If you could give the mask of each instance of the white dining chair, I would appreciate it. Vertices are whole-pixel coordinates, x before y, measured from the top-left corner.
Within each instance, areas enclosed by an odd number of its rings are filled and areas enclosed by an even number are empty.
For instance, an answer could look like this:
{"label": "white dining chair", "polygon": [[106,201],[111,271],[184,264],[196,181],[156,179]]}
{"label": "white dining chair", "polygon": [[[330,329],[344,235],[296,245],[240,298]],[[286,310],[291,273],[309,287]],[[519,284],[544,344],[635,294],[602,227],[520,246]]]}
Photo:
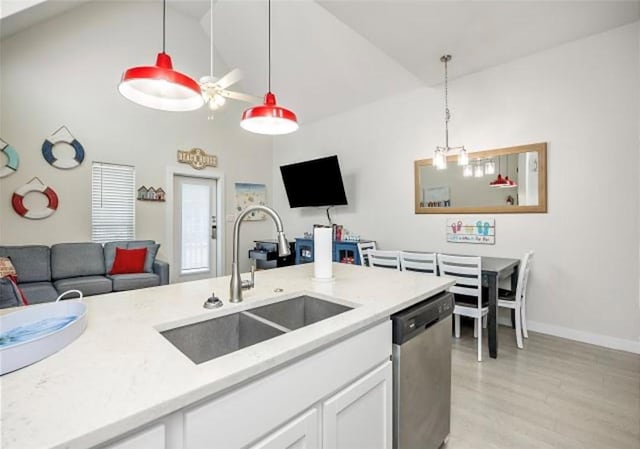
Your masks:
{"label": "white dining chair", "polygon": [[369,266],[368,259],[367,250],[377,250],[376,243],[372,241],[373,242],[358,242],[357,247],[360,261],[362,266]]}
{"label": "white dining chair", "polygon": [[517,282],[516,291],[514,292],[507,290],[499,289],[498,296],[498,306],[510,309],[514,311],[515,319],[515,326],[516,342],[519,349],[523,349],[523,336],[528,339],[528,334],[526,324],[526,295],[529,273],[534,252],[530,251],[525,254],[520,263]]}
{"label": "white dining chair", "polygon": [[401,270],[400,257],[400,253],[397,251],[369,250],[367,252],[368,258],[368,262],[370,267],[375,267],[390,268],[395,269],[399,271]]}
{"label": "white dining chair", "polygon": [[411,271],[424,273],[428,274],[437,275],[437,257],[435,253],[423,253],[407,251],[400,251],[400,257],[401,267],[402,271]]}
{"label": "white dining chair", "polygon": [[437,258],[440,275],[455,278],[456,284],[448,289],[454,296],[454,330],[456,338],[460,338],[460,316],[470,317],[474,319],[474,337],[477,336],[477,360],[482,362],[482,318],[488,314],[488,303],[483,303],[481,257],[455,256],[438,254]]}

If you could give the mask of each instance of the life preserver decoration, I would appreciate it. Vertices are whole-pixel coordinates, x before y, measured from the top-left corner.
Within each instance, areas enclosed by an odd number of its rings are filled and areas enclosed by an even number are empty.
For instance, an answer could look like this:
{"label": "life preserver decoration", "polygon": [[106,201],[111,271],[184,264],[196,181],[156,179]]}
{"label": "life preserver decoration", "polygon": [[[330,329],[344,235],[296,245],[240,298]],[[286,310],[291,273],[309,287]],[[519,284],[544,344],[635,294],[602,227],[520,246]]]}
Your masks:
{"label": "life preserver decoration", "polygon": [[[45,160],[51,165],[60,169],[71,169],[80,165],[83,161],[85,156],[85,152],[83,147],[71,133],[66,126],[62,126],[48,137],[42,144],[42,153]],[[70,146],[74,149],[74,156],[71,158],[67,157],[58,159],[53,155],[53,147],[57,144],[66,144]]]}
{"label": "life preserver decoration", "polygon": [[[32,180],[17,189],[12,196],[12,207],[17,214],[25,218],[32,219],[43,219],[48,217],[54,213],[57,210],[59,201],[56,193],[51,187],[47,186],[37,178],[33,178]],[[27,209],[24,204],[24,198],[27,194],[34,192],[38,192],[44,195],[48,199],[48,204],[44,207],[33,209]]]}
{"label": "life preserver decoration", "polygon": [[0,151],[5,154],[7,160],[6,164],[2,167],[0,167],[0,178],[6,177],[16,172],[18,168],[19,164],[19,156],[16,150],[4,140],[0,139]]}

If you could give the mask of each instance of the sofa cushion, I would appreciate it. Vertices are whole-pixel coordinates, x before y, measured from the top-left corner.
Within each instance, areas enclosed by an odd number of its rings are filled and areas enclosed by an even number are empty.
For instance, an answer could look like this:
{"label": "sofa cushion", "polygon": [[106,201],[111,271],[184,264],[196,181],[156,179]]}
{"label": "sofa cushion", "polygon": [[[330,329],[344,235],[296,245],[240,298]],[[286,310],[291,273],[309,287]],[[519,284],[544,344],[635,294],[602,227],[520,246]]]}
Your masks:
{"label": "sofa cushion", "polygon": [[126,249],[147,248],[147,253],[144,266],[144,272],[149,273],[153,273],[153,264],[156,258],[160,245],[151,240],[136,240],[132,241],[117,241],[105,243],[104,248],[104,253],[106,272],[108,273],[112,268],[115,258],[115,248],[118,247]]}
{"label": "sofa cushion", "polygon": [[21,302],[12,282],[7,278],[0,278],[0,309],[19,306]]}
{"label": "sofa cushion", "polygon": [[53,245],[51,248],[51,259],[52,279],[56,280],[81,276],[96,276],[105,275],[104,255],[102,246],[98,243],[86,242],[88,243],[66,243]]}
{"label": "sofa cushion", "polygon": [[113,275],[108,277],[113,281],[113,291],[121,291],[152,287],[160,285],[160,278],[158,275],[151,273],[140,273],[138,274],[127,274]]}
{"label": "sofa cushion", "polygon": [[[54,285],[59,294],[69,290],[76,289],[81,291],[86,296],[108,293],[112,291],[112,283],[109,278],[102,276],[83,276],[79,277],[68,278],[55,281]],[[71,295],[65,298],[71,298]]]}
{"label": "sofa cushion", "polygon": [[0,256],[9,257],[16,270],[19,283],[30,282],[49,282],[51,278],[50,251],[49,247],[40,245],[26,245],[22,246],[0,246]]}
{"label": "sofa cushion", "polygon": [[19,286],[21,288],[24,295],[29,304],[35,304],[55,301],[58,296],[58,293],[51,282],[35,282],[33,283],[20,283]]}

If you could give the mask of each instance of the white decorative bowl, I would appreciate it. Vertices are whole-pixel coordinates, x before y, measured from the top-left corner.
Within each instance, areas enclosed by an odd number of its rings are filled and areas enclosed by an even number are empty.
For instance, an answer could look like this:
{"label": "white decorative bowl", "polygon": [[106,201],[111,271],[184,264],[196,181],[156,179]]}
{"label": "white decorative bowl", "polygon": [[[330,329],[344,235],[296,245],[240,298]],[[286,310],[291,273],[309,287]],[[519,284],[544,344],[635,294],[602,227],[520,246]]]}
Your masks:
{"label": "white decorative bowl", "polygon": [[0,376],[39,361],[57,352],[72,342],[84,332],[87,324],[87,306],[80,300],[71,300],[27,306],[15,312],[0,317]]}

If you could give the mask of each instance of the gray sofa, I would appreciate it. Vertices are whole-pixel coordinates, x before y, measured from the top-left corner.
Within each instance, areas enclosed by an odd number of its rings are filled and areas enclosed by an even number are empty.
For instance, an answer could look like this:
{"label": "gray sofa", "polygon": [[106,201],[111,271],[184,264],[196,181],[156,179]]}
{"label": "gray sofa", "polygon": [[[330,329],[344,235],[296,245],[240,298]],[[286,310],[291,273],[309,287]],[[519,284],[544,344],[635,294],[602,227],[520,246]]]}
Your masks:
{"label": "gray sofa", "polygon": [[[164,285],[169,283],[169,264],[154,259],[160,245],[151,240],[140,240],[130,241],[109,242],[103,246],[98,243],[66,243],[56,244],[50,247],[41,245],[7,246],[0,246],[0,256],[10,257],[17,273],[18,283],[30,305],[34,304],[53,301],[63,292],[73,289],[79,290],[86,296]],[[147,247],[147,256],[144,273],[109,275],[115,256],[115,247],[128,248]]]}

